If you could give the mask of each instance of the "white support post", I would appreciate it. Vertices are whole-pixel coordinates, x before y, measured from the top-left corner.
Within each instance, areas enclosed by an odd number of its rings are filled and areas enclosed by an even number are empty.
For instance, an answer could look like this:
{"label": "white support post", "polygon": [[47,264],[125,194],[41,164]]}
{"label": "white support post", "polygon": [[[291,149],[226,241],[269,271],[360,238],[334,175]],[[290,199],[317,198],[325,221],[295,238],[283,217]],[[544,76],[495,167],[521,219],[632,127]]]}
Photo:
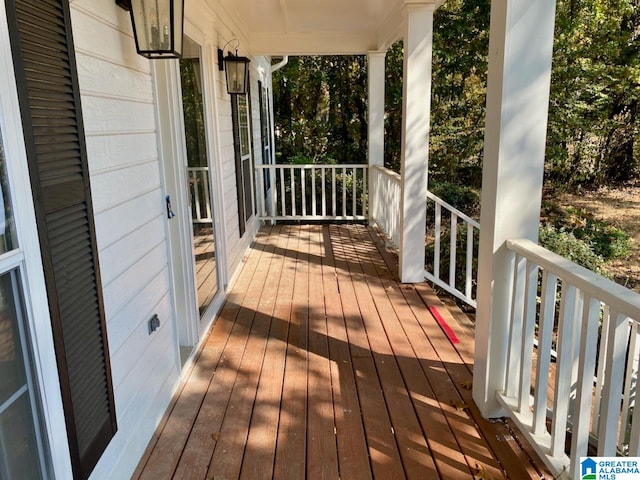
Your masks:
{"label": "white support post", "polygon": [[374,208],[374,204],[377,200],[372,189],[373,166],[384,166],[384,124],[385,102],[385,60],[386,52],[381,52],[373,51],[368,53],[368,155],[369,175],[369,196],[368,215],[370,224],[373,220]]}
{"label": "white support post", "polygon": [[504,412],[496,400],[496,393],[504,389],[509,326],[510,294],[508,287],[513,272],[509,271],[508,253],[505,246],[505,239],[529,239],[537,243],[542,189],[555,12],[555,0],[496,0],[491,3],[491,14],[486,121],[478,276],[478,297],[473,397],[485,417],[500,417]]}
{"label": "white support post", "polygon": [[406,28],[404,36],[403,115],[401,160],[402,164],[401,171],[400,231],[399,254],[399,274],[402,282],[424,282],[426,215],[427,180],[432,58],[433,13],[437,5],[433,3],[413,3],[406,6]]}

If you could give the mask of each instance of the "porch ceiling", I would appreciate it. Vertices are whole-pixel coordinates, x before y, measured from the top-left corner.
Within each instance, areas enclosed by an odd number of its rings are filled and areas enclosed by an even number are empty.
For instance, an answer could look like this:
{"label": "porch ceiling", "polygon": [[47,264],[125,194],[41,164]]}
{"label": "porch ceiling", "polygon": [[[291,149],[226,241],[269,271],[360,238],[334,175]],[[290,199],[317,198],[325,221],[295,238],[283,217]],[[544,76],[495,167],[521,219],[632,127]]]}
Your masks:
{"label": "porch ceiling", "polygon": [[401,37],[405,4],[440,4],[442,1],[388,0],[219,0],[226,10],[234,17],[247,33],[250,53],[254,55],[357,54],[384,49]]}

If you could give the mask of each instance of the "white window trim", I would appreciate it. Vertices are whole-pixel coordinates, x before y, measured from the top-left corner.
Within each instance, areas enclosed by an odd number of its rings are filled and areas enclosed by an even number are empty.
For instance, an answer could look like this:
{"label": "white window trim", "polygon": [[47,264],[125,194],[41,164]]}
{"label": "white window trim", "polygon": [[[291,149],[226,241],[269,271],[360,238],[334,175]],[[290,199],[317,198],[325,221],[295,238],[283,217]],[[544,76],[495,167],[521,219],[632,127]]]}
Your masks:
{"label": "white window trim", "polygon": [[26,314],[30,335],[30,346],[33,352],[33,364],[39,391],[43,417],[53,474],[57,478],[69,478],[73,477],[56,359],[40,248],[22,128],[8,29],[5,3],[0,1],[0,89],[3,93],[0,97],[0,129],[6,156],[12,160],[7,162],[7,174],[9,179],[12,204],[15,212],[15,221],[17,238],[23,258],[20,266]]}

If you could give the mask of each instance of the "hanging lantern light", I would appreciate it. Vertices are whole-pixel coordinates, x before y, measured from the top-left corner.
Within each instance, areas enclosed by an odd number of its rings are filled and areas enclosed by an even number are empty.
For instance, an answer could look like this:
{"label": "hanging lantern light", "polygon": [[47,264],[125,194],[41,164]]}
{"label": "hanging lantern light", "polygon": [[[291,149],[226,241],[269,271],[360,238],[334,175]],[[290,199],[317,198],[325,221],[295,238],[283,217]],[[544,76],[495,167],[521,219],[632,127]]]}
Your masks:
{"label": "hanging lantern light", "polygon": [[236,51],[235,55],[230,52],[224,57],[224,48],[232,42],[237,42],[239,46],[239,41],[234,39],[227,43],[223,49],[218,49],[218,60],[219,70],[225,70],[227,90],[228,94],[246,94],[248,86],[248,65],[251,61],[246,57],[238,56]]}
{"label": "hanging lantern light", "polygon": [[184,0],[116,0],[116,3],[130,12],[137,52],[144,57],[151,59],[182,58],[183,38]]}
{"label": "hanging lantern light", "polygon": [[230,94],[247,94],[248,72],[248,65],[250,61],[247,57],[234,56],[229,54],[225,57],[224,62],[226,75],[227,91]]}

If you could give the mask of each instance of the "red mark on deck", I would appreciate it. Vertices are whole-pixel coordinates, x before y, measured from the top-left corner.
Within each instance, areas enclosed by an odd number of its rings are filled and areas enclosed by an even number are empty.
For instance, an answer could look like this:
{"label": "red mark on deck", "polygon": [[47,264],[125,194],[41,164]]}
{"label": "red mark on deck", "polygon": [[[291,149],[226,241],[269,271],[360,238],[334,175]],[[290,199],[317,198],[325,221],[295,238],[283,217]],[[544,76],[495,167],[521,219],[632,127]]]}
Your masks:
{"label": "red mark on deck", "polygon": [[439,312],[435,306],[429,305],[428,308],[431,313],[446,335],[449,339],[452,344],[455,344],[459,343],[459,340],[449,325],[444,319]]}

